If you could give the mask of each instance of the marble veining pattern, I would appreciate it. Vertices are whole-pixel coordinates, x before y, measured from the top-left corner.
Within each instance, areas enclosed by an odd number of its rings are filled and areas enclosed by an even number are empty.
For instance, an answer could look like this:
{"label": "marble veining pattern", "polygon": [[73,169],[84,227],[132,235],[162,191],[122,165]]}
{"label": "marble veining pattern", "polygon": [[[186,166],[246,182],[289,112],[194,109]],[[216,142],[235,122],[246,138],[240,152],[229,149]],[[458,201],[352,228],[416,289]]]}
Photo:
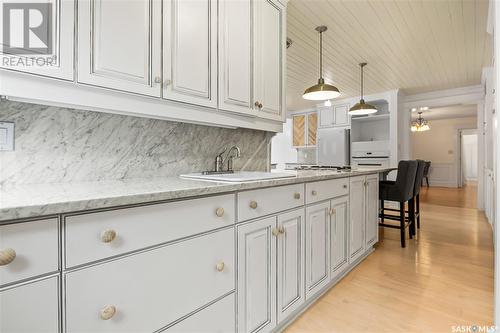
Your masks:
{"label": "marble veining pattern", "polygon": [[121,180],[139,178],[172,177],[180,174],[213,169],[214,159],[223,147],[238,145],[242,152],[242,157],[234,162],[234,168],[240,170],[267,171],[269,164],[268,153],[271,133],[256,130],[220,128],[167,121],[78,110],[9,101],[1,101],[0,106],[0,121],[11,121],[15,123],[15,152],[0,152],[0,187],[12,184],[29,184]]}
{"label": "marble veining pattern", "polygon": [[170,200],[260,188],[347,177],[377,173],[393,170],[392,168],[361,168],[355,171],[338,173],[333,171],[290,171],[290,178],[284,178],[259,181],[236,183],[223,183],[182,179],[178,177],[115,180],[73,183],[45,184],[27,184],[6,186],[0,189],[0,221],[40,216],[114,207],[158,201]]}

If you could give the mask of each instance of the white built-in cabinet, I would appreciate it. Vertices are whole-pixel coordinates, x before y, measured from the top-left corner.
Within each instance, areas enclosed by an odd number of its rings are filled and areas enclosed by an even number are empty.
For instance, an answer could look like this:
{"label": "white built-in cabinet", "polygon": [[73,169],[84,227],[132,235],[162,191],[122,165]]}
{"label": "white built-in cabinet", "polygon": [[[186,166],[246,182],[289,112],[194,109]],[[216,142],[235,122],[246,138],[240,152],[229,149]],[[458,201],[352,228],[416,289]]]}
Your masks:
{"label": "white built-in cabinet", "polygon": [[190,332],[202,329],[211,332],[265,332],[278,331],[369,254],[378,239],[378,174],[364,175],[268,187],[198,198],[100,211],[70,213],[43,220],[9,222],[0,226],[0,332],[6,332]]}
{"label": "white built-in cabinet", "polygon": [[349,263],[348,235],[349,231],[349,196],[344,196],[342,197],[331,200],[330,223],[330,279],[333,280],[341,273],[342,273]]}
{"label": "white built-in cabinet", "polygon": [[217,104],[217,0],[193,0],[189,1],[177,0],[163,0],[163,98],[216,108]]}
{"label": "white built-in cabinet", "polygon": [[330,267],[329,263],[330,247],[330,235],[329,230],[330,224],[329,220],[330,212],[330,201],[306,207],[306,296],[308,299],[323,288],[329,283],[329,273]]}
{"label": "white built-in cabinet", "polygon": [[238,227],[238,332],[263,332],[272,330],[276,325],[300,307],[305,302],[304,285],[304,269],[305,265],[304,248],[304,240],[305,222],[303,209],[299,209],[276,216],[255,221]]}
{"label": "white built-in cabinet", "polygon": [[350,119],[349,112],[350,104],[344,104],[334,105],[327,107],[326,106],[318,108],[319,120],[319,128],[334,127],[345,127],[350,125]]}
{"label": "white built-in cabinet", "polygon": [[365,249],[371,246],[378,241],[378,175],[370,175],[368,176],[362,176],[352,177],[350,181],[350,243],[349,254],[350,260],[355,260],[363,254]]}
{"label": "white built-in cabinet", "polygon": [[[73,80],[74,66],[74,34],[75,12],[75,0],[47,0],[43,2],[50,4],[52,20],[50,22],[51,39],[54,41],[51,54],[42,54],[38,55],[34,66],[27,57],[32,55],[11,55],[6,53],[2,53],[3,59],[0,63],[0,68],[49,77],[67,80]],[[0,17],[6,18],[7,13],[3,13],[4,7],[0,7]],[[48,66],[41,66],[35,64],[51,64]],[[0,41],[3,41],[3,36],[0,36]],[[19,64],[25,64],[24,66]]]}
{"label": "white built-in cabinet", "polygon": [[126,5],[121,1],[91,0],[84,0],[78,2],[78,26],[77,30],[78,38],[78,61],[77,82],[86,84],[156,97],[160,97],[162,80],[161,65],[161,20],[162,16],[161,2],[157,0],[153,1],[140,0],[127,1]]}
{"label": "white built-in cabinet", "polygon": [[246,332],[271,331],[276,325],[276,245],[278,233],[276,217],[268,218],[246,224],[238,227],[238,332]]}

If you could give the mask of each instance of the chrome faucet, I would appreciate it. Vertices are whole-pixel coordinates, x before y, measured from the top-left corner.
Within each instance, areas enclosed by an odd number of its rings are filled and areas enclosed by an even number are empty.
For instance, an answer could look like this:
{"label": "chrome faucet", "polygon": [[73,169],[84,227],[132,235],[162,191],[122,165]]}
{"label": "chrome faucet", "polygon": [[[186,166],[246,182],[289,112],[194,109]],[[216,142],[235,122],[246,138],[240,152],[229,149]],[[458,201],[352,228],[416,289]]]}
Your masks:
{"label": "chrome faucet", "polygon": [[[239,147],[237,146],[232,146],[229,150],[226,157],[227,161],[227,171],[232,172],[233,170],[233,160],[241,157],[241,151]],[[233,157],[232,153],[234,150],[236,153]]]}

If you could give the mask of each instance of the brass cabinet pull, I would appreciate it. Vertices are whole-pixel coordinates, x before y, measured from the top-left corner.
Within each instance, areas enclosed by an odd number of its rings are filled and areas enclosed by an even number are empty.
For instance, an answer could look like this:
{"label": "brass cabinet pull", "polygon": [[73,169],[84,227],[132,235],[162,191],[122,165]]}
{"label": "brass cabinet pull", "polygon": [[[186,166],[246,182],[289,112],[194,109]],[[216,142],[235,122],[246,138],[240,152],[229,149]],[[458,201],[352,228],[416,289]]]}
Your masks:
{"label": "brass cabinet pull", "polygon": [[258,205],[257,202],[252,200],[250,203],[250,208],[255,209],[256,209]]}
{"label": "brass cabinet pull", "polygon": [[221,262],[216,265],[216,270],[219,272],[223,272],[225,268],[225,263],[223,262]]}
{"label": "brass cabinet pull", "polygon": [[278,228],[273,228],[272,231],[273,236],[278,236],[280,232]]}
{"label": "brass cabinet pull", "polygon": [[5,248],[7,249],[0,250],[0,266],[4,266],[9,264],[14,261],[14,260],[16,257],[16,253],[14,249],[10,248]]}
{"label": "brass cabinet pull", "polygon": [[278,230],[280,234],[284,234],[285,233],[285,229],[284,226],[280,226],[278,229]]}
{"label": "brass cabinet pull", "polygon": [[116,313],[116,307],[112,305],[106,305],[100,312],[100,316],[102,320],[108,320],[112,318]]}
{"label": "brass cabinet pull", "polygon": [[162,83],[162,81],[161,77],[157,76],[156,78],[155,76],[154,82],[157,83]]}
{"label": "brass cabinet pull", "polygon": [[317,191],[316,190],[312,190],[311,194],[314,196],[318,195],[317,194]]}
{"label": "brass cabinet pull", "polygon": [[294,199],[300,199],[301,196],[300,193],[295,193],[294,195]]}
{"label": "brass cabinet pull", "polygon": [[117,234],[116,233],[114,230],[106,230],[101,233],[101,241],[104,243],[109,243],[113,241],[116,237]]}
{"label": "brass cabinet pull", "polygon": [[221,217],[224,215],[224,210],[221,206],[220,208],[217,208],[216,211],[216,216]]}

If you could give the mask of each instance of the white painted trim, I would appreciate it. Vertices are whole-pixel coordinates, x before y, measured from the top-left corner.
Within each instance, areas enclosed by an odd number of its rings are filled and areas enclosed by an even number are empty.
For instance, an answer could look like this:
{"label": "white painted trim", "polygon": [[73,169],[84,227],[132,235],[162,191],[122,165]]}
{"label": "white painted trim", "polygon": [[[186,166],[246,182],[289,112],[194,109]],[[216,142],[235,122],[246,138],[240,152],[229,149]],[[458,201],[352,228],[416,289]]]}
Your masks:
{"label": "white painted trim", "polygon": [[457,179],[456,164],[452,163],[436,163],[432,162],[429,172],[429,182],[431,187],[446,187],[457,188]]}
{"label": "white painted trim", "polygon": [[221,127],[236,128],[240,127],[275,132],[281,132],[283,128],[282,122],[263,119],[256,117],[250,117],[211,108],[164,100],[163,99],[116,91],[114,90],[35,76],[26,74],[0,70],[0,95],[8,96],[11,100],[48,105],[111,113],[150,118]]}
{"label": "white painted trim", "polygon": [[425,106],[431,107],[446,106],[460,104],[476,104],[484,100],[484,87],[481,85],[477,85],[473,86],[470,86],[452,89],[441,90],[418,94],[408,95],[405,97],[404,108],[409,109],[412,107]]}

